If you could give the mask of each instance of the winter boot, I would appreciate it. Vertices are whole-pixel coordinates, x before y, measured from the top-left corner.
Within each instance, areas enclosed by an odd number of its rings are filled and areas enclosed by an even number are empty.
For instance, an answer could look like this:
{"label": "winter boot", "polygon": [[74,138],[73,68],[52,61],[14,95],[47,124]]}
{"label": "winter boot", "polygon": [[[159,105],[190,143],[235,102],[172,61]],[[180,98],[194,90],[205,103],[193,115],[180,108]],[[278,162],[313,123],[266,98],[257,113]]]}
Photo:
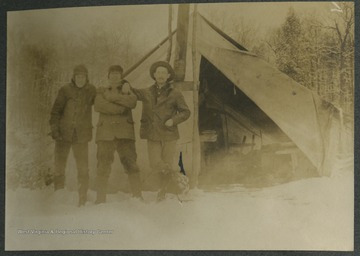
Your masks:
{"label": "winter boot", "polygon": [[54,191],[61,190],[59,189],[64,189],[65,185],[65,177],[63,176],[54,176]]}
{"label": "winter boot", "polygon": [[78,205],[79,207],[84,206],[87,200],[88,183],[88,181],[83,181],[83,182],[79,184],[79,201]]}
{"label": "winter boot", "polygon": [[87,200],[87,196],[86,192],[85,194],[79,192],[79,200],[78,207],[85,206],[85,204]]}
{"label": "winter boot", "polygon": [[157,201],[159,202],[164,200],[165,199],[166,191],[167,193],[167,188],[171,178],[170,173],[166,173],[162,172],[160,174],[160,189],[157,195]]}
{"label": "winter boot", "polygon": [[141,181],[139,173],[138,172],[136,173],[130,173],[128,176],[129,181],[130,185],[131,192],[133,197],[138,198],[142,200],[143,200],[142,193],[141,185]]}
{"label": "winter boot", "polygon": [[95,203],[95,204],[99,204],[107,202],[106,201],[107,183],[107,177],[97,177],[97,197]]}

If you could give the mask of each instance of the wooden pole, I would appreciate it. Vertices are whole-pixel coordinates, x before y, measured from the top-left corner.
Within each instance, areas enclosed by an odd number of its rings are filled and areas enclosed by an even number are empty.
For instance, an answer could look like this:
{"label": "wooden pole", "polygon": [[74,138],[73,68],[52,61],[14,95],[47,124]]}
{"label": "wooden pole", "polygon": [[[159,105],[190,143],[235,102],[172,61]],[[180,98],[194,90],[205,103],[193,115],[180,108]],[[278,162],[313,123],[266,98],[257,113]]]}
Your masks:
{"label": "wooden pole", "polygon": [[189,16],[189,12],[190,8],[189,4],[179,4],[178,11],[177,27],[176,42],[174,61],[175,81],[180,82],[184,81],[185,77],[186,69],[186,62],[187,46],[188,38]]}
{"label": "wooden pole", "polygon": [[198,113],[198,101],[199,79],[199,74],[197,58],[196,41],[197,14],[197,4],[194,4],[193,18],[192,45],[192,51],[193,73],[193,80],[194,84],[193,93],[193,103],[194,107],[193,112],[193,136],[192,151],[193,155],[192,168],[192,174],[190,178],[190,187],[193,188],[198,185],[198,176],[200,172],[201,163],[200,154],[200,143],[198,123],[199,114]]}
{"label": "wooden pole", "polygon": [[142,58],[136,63],[134,65],[124,72],[123,76],[124,78],[130,74],[132,72],[139,66],[148,58],[158,49],[169,40],[170,37],[176,33],[176,30],[174,30],[171,34],[171,35],[166,37],[163,41],[151,50]]}
{"label": "wooden pole", "polygon": [[172,49],[172,33],[171,35],[172,29],[172,6],[173,5],[169,4],[169,8],[168,12],[169,10],[168,19],[168,28],[169,40],[169,44],[166,60],[168,62],[170,62]]}

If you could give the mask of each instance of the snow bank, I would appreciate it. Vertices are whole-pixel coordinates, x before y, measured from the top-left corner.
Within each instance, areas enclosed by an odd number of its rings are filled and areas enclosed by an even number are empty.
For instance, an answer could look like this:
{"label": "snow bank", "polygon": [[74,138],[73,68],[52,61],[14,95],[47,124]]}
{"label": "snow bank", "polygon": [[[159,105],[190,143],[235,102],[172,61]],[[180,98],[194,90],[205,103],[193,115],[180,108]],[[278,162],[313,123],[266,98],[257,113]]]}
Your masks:
{"label": "snow bank", "polygon": [[89,201],[85,207],[77,208],[77,193],[67,191],[55,193],[50,189],[36,190],[21,189],[7,192],[6,223],[6,250],[26,250],[35,249],[40,250],[63,249],[124,249],[239,250],[265,249],[273,250],[353,250],[353,171],[344,171],[330,178],[313,178],[262,189],[251,189],[238,186],[228,186],[209,192],[198,190],[192,190],[185,201],[181,202],[173,195],[169,195],[164,202],[155,203],[156,193],[147,191],[144,195],[146,203],[130,198],[128,194],[122,193],[108,195],[108,204],[94,205],[95,191],[89,191]]}

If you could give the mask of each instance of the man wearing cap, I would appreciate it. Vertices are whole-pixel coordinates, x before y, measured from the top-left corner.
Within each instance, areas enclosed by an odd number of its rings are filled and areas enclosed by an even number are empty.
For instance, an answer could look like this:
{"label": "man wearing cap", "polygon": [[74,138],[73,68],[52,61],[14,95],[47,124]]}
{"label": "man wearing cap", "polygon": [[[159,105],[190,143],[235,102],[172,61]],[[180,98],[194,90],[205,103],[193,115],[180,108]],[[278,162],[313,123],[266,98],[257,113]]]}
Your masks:
{"label": "man wearing cap", "polygon": [[96,90],[94,86],[89,84],[87,68],[83,65],[79,65],[74,68],[73,75],[70,83],[60,88],[58,94],[51,111],[50,125],[51,127],[51,135],[55,142],[55,158],[54,185],[55,191],[65,188],[65,168],[70,149],[72,149],[76,162],[78,172],[77,176],[78,180],[79,206],[85,205],[87,199],[87,195],[89,180],[88,155],[88,143],[92,138],[92,107],[96,94]]}
{"label": "man wearing cap", "polygon": [[136,96],[130,91],[122,94],[122,87],[126,84],[129,86],[127,81],[122,79],[123,70],[120,65],[112,65],[108,71],[108,76],[109,86],[99,88],[95,101],[95,111],[100,112],[96,135],[98,168],[97,171],[97,195],[96,204],[105,203],[108,179],[111,171],[111,165],[114,160],[114,152],[117,151],[121,162],[125,170],[128,175],[131,191],[134,197],[142,199],[141,185],[138,166],[136,162],[137,158],[135,143],[134,124],[131,109],[135,108],[137,100]]}
{"label": "man wearing cap", "polygon": [[179,138],[179,133],[177,125],[183,122],[189,118],[190,112],[188,107],[181,92],[170,83],[174,78],[175,74],[173,69],[167,62],[159,61],[153,64],[150,69],[150,75],[155,80],[155,84],[145,89],[132,89],[138,99],[143,102],[140,133],[140,137],[147,140],[149,161],[153,170],[159,172],[160,178],[160,189],[157,197],[158,201],[165,199],[166,187],[171,177],[171,173],[174,172],[173,166],[176,149],[176,142]]}

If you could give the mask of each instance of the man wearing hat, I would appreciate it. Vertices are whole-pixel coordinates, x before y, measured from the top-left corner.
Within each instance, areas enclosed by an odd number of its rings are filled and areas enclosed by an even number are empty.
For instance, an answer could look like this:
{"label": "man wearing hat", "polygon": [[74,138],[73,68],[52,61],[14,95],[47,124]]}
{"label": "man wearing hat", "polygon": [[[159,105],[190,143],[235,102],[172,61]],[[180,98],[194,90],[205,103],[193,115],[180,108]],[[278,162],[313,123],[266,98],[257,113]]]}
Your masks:
{"label": "man wearing hat", "polygon": [[131,109],[135,108],[137,100],[136,96],[130,91],[126,93],[122,93],[122,87],[129,82],[122,79],[123,69],[120,65],[112,65],[108,71],[108,77],[109,85],[106,87],[99,87],[95,102],[95,111],[100,113],[96,132],[97,154],[98,165],[97,174],[97,198],[95,204],[106,203],[106,195],[108,179],[111,171],[111,165],[114,160],[114,152],[117,151],[121,162],[125,170],[128,175],[131,191],[134,197],[142,199],[141,185],[138,166],[136,162],[137,158],[135,143],[134,124]]}
{"label": "man wearing hat", "polygon": [[160,190],[158,194],[158,201],[165,199],[166,187],[170,180],[173,169],[174,158],[176,151],[176,142],[179,138],[179,133],[177,125],[183,122],[189,118],[190,112],[188,107],[181,92],[170,83],[174,78],[175,74],[173,69],[167,62],[159,61],[153,64],[150,69],[150,76],[155,80],[155,84],[145,89],[132,89],[136,96],[143,103],[142,112],[140,132],[140,137],[147,140],[149,161],[153,170],[159,172],[160,178]]}
{"label": "man wearing hat", "polygon": [[76,162],[78,173],[79,206],[85,205],[87,198],[87,193],[89,181],[88,154],[88,143],[92,138],[92,107],[96,94],[96,88],[88,82],[88,69],[83,65],[79,65],[74,68],[72,79],[70,83],[60,88],[56,99],[53,105],[51,112],[50,124],[51,128],[51,135],[55,142],[55,156],[54,187],[56,191],[65,188],[65,168],[70,149],[72,149]]}

